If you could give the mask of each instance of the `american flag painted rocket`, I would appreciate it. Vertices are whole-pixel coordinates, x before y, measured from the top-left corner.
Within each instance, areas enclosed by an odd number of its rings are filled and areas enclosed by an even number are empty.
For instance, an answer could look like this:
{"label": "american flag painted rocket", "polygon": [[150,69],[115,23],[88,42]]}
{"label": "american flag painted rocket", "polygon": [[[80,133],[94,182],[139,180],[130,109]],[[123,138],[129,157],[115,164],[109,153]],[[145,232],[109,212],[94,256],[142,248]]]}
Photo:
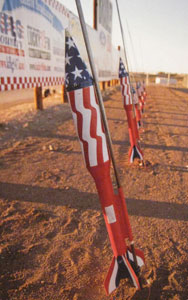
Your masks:
{"label": "american flag painted rocket", "polygon": [[119,68],[119,75],[123,100],[123,104],[127,115],[128,126],[129,132],[129,137],[131,146],[129,152],[129,159],[131,163],[133,162],[135,158],[137,158],[141,160],[143,160],[143,155],[142,151],[138,148],[137,140],[139,140],[139,136],[138,129],[136,122],[136,116],[133,116],[133,107],[131,94],[129,78],[128,74],[126,71],[125,67],[121,58],[120,57]]}
{"label": "american flag painted rocket", "polygon": [[[66,61],[65,68],[66,76],[65,81],[65,85],[75,125],[79,139],[85,163],[88,170],[94,179],[98,193],[105,222],[111,245],[114,256],[104,284],[107,294],[109,294],[118,287],[120,280],[127,277],[131,279],[135,286],[139,288],[139,282],[136,274],[133,255],[130,247],[126,245],[125,238],[132,239],[132,234],[125,202],[121,188],[118,190],[119,194],[115,196],[110,175],[110,160],[106,137],[103,127],[98,103],[95,92],[93,79],[80,55],[76,45],[69,33],[66,30],[66,53],[65,57]],[[135,249],[139,267],[144,264],[144,254],[139,250]]]}
{"label": "american flag painted rocket", "polygon": [[100,114],[99,107],[97,103],[93,86],[93,80],[89,73],[85,64],[81,58],[79,53],[71,37],[66,37],[66,54],[65,58],[66,62],[66,79],[65,84],[68,95],[74,121],[76,127],[80,142],[83,155],[87,168],[98,166],[103,163],[109,160],[109,156],[106,143],[106,139],[100,118]]}

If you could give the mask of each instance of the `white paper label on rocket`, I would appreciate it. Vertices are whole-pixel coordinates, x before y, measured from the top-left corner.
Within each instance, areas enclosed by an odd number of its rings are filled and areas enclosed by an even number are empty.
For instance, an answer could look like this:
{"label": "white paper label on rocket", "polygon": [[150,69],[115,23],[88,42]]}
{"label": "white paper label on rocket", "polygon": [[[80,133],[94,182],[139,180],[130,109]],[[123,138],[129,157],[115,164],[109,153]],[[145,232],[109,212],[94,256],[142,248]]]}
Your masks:
{"label": "white paper label on rocket", "polygon": [[111,206],[105,207],[105,211],[107,216],[107,219],[109,224],[114,223],[116,222],[116,218],[114,209],[113,205],[109,205]]}

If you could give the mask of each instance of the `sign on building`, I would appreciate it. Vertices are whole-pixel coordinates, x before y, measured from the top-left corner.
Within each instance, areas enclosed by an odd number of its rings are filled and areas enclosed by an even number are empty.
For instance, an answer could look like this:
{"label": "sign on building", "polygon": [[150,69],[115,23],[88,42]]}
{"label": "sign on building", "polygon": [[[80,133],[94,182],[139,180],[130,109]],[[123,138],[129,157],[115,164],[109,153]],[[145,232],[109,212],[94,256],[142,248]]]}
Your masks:
{"label": "sign on building", "polygon": [[[15,89],[28,88],[39,86],[43,86],[60,85],[64,84],[65,70],[65,29],[69,28],[71,34],[74,38],[86,61],[88,64],[88,58],[86,52],[78,17],[77,17],[64,6],[56,0],[0,0],[0,91]],[[118,68],[118,52],[112,46],[111,42],[112,20],[112,5],[110,0],[99,0],[99,21],[98,30],[95,30],[88,25],[87,26],[91,40],[91,44],[99,78],[102,80],[109,80],[117,76]]]}

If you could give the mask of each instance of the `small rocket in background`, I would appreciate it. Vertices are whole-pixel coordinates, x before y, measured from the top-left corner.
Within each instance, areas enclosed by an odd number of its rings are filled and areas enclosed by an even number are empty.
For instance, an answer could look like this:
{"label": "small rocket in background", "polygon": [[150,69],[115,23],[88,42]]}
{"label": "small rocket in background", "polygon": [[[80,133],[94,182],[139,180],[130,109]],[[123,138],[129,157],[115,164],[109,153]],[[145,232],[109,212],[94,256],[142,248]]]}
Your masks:
{"label": "small rocket in background", "polygon": [[144,91],[143,87],[140,82],[137,82],[136,85],[137,93],[140,105],[141,113],[143,114],[144,112],[144,108],[145,102],[144,93],[143,95]]}
{"label": "small rocket in background", "polygon": [[138,96],[134,88],[135,87],[132,87],[133,103],[135,107],[136,116],[137,126],[138,130],[141,126],[141,114],[140,107],[139,103]]}
{"label": "small rocket in background", "polygon": [[133,106],[131,94],[129,79],[128,73],[126,72],[125,67],[121,58],[120,57],[119,68],[119,76],[121,85],[121,89],[123,98],[123,103],[127,116],[129,135],[129,136],[131,147],[129,151],[129,159],[131,163],[133,162],[135,158],[137,158],[141,160],[143,160],[143,154],[138,145],[139,136],[138,129],[136,121],[136,114],[134,117],[133,112]]}
{"label": "small rocket in background", "polygon": [[[139,289],[140,285],[138,276],[140,267],[144,264],[144,256],[141,250],[133,248],[133,238],[123,191],[121,187],[118,188],[118,195],[114,193],[110,172],[110,159],[105,132],[104,131],[99,106],[94,87],[93,79],[89,73],[72,38],[68,32],[66,32],[66,67],[65,65],[66,77],[65,84],[73,117],[80,143],[85,163],[88,170],[94,179],[98,193],[105,222],[111,245],[114,256],[104,284],[108,295],[117,288],[121,279],[127,277],[131,279],[135,286]],[[129,238],[130,246],[126,245],[125,238]]]}

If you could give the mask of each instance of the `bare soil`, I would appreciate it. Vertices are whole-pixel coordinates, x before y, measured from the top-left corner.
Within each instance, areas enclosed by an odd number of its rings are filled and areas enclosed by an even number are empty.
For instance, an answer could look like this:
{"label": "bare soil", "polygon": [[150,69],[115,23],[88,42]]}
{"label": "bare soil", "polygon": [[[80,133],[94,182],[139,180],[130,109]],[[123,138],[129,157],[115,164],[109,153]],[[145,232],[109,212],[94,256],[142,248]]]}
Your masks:
{"label": "bare soil", "polygon": [[128,161],[129,140],[125,112],[123,108],[121,94],[118,88],[106,94],[104,103],[112,137],[114,153],[127,204],[136,246],[144,251],[146,263],[142,270],[143,282],[143,289],[137,292],[128,280],[123,280],[116,292],[107,297],[105,293],[103,283],[112,259],[112,252],[106,230],[94,182],[84,165],[70,110],[68,103],[62,104],[57,96],[44,99],[44,111],[35,111],[32,103],[20,104],[0,110],[0,281],[0,300],[104,300],[111,299],[122,300],[126,299],[141,300],[188,300],[188,262],[187,258],[188,226],[188,94],[186,90],[155,86],[149,86],[146,108],[143,117],[143,128],[141,132],[141,146],[147,166],[130,165]]}

